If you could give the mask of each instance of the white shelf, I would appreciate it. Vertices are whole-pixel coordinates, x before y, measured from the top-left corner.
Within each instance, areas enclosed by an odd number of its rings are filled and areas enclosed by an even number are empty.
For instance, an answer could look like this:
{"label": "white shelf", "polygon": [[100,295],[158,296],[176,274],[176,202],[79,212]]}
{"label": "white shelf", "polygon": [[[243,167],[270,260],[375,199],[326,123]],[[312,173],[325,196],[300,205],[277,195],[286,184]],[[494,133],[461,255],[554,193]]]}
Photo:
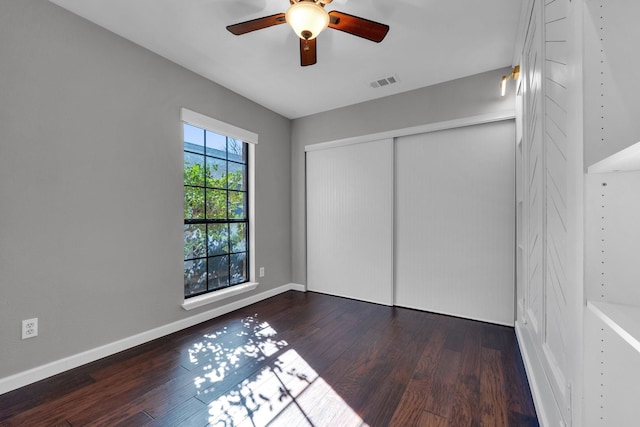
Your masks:
{"label": "white shelf", "polygon": [[588,173],[601,173],[627,171],[636,171],[640,170],[640,142],[638,142],[588,167]]}
{"label": "white shelf", "polygon": [[619,335],[625,341],[640,353],[640,307],[592,301],[588,301],[587,306],[592,312]]}

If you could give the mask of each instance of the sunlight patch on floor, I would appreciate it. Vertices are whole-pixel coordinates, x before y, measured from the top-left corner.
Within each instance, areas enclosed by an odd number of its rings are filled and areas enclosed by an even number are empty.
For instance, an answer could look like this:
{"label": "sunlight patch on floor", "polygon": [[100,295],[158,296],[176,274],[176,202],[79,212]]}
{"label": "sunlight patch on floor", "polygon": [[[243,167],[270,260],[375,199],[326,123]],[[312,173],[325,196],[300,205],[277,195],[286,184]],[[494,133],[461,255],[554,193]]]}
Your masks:
{"label": "sunlight patch on floor", "polygon": [[[208,422],[210,426],[241,427],[252,427],[272,425],[289,425],[359,427],[368,426],[314,369],[293,349],[286,349],[289,345],[286,341],[277,339],[277,332],[266,322],[259,322],[255,315],[243,319],[239,328],[225,327],[213,333],[206,334],[200,342],[193,344],[189,351],[189,360],[195,370],[201,373],[194,378],[194,384],[198,390],[198,398],[208,404]],[[233,375],[244,375],[239,370],[250,370],[256,365],[256,371],[237,384],[232,380],[226,385],[224,380]]]}
{"label": "sunlight patch on floor", "polygon": [[209,424],[215,426],[228,426],[249,427],[265,426],[270,423],[285,424],[286,419],[297,418],[301,421],[306,420],[306,425],[366,426],[358,416],[340,397],[299,355],[295,350],[290,349],[286,351],[275,360],[272,365],[261,370],[249,380],[244,380],[239,389],[232,390],[209,404]]}

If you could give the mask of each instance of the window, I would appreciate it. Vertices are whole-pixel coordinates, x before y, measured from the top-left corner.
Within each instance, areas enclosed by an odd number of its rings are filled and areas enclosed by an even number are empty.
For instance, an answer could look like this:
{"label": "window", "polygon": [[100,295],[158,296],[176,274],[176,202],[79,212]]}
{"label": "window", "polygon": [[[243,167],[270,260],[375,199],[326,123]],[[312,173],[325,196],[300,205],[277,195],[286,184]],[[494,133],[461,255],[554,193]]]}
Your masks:
{"label": "window", "polygon": [[183,109],[184,157],[184,299],[250,282],[250,252],[249,173],[250,151],[248,143],[225,132],[213,129],[217,123],[212,119],[203,121],[185,119],[185,112],[200,115]]}

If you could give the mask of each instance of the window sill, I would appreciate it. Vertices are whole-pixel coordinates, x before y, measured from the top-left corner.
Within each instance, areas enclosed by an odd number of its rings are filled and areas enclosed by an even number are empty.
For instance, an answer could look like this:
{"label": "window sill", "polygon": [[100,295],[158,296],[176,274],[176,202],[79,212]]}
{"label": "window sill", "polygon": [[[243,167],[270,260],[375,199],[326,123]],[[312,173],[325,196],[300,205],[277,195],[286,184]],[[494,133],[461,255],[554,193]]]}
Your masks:
{"label": "window sill", "polygon": [[234,286],[195,297],[183,300],[182,308],[188,311],[202,306],[226,299],[236,295],[248,292],[253,290],[260,284],[256,282],[249,282],[243,284]]}

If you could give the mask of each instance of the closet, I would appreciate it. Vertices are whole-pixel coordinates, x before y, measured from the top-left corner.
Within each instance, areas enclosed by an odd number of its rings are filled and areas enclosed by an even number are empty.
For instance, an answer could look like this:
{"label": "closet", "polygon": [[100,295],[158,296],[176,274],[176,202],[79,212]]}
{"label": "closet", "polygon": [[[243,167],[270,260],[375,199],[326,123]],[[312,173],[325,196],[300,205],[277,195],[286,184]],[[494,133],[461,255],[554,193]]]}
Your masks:
{"label": "closet", "polygon": [[514,316],[515,211],[515,126],[513,120],[501,120],[389,139],[351,144],[323,144],[306,147],[307,189],[307,285],[309,290],[389,305],[395,305],[513,326]]}

